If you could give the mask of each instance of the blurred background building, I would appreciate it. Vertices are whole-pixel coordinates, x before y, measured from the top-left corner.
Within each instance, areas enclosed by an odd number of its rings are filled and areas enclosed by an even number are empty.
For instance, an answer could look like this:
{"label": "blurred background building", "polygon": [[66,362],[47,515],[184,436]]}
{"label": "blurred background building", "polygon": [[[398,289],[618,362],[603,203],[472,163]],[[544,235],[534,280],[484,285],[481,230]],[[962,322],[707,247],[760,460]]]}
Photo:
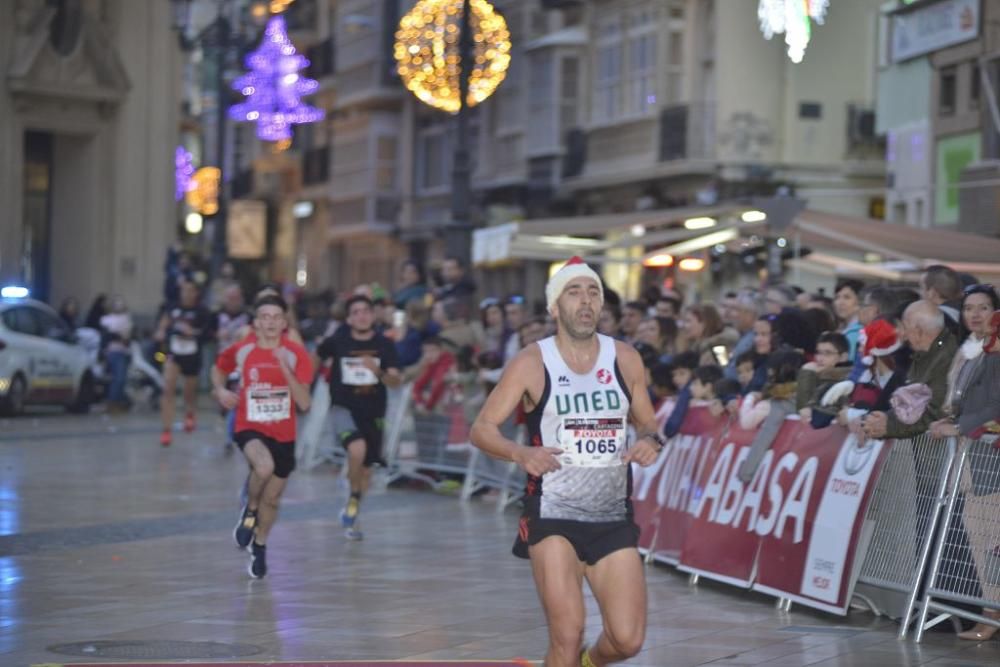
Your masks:
{"label": "blurred background building", "polygon": [[37,297],[56,302],[69,295],[92,297],[98,293],[119,293],[136,306],[155,307],[161,291],[164,250],[176,237],[173,191],[173,153],[177,135],[180,60],[171,28],[170,4],[166,2],[13,0],[2,5],[0,23],[0,172],[0,281],[28,283]]}
{"label": "blurred background building", "polygon": [[[473,262],[486,293],[540,292],[553,263],[577,253],[602,266],[610,285],[631,296],[648,284],[678,281],[708,288],[756,281],[767,271],[793,270],[799,283],[848,272],[902,280],[925,259],[948,259],[941,247],[977,248],[949,234],[958,230],[996,236],[1000,110],[996,109],[998,0],[831,0],[823,24],[813,22],[806,54],[794,63],[781,36],[764,39],[756,2],[725,0],[494,0],[509,27],[512,59],[507,76],[493,96],[471,110]],[[452,195],[455,118],[419,102],[401,84],[392,52],[398,24],[414,0],[20,0],[6,4],[0,27],[0,64],[6,74],[0,99],[1,278],[29,283],[42,299],[120,292],[139,309],[152,310],[160,299],[165,249],[174,241],[206,260],[227,253],[246,281],[279,280],[313,292],[374,281],[390,287],[401,260],[410,256],[434,268],[444,258]],[[225,110],[243,98],[230,85],[246,68],[242,58],[259,43],[264,24],[271,15],[282,14],[295,47],[311,61],[305,75],[319,82],[309,103],[326,111],[323,121],[296,126],[291,142],[261,142],[252,125],[225,118]],[[191,166],[221,168],[218,214],[173,199],[176,147],[190,154]],[[805,202],[805,209],[787,226],[760,209],[777,193]],[[891,222],[927,229],[927,234],[904,234]]]}

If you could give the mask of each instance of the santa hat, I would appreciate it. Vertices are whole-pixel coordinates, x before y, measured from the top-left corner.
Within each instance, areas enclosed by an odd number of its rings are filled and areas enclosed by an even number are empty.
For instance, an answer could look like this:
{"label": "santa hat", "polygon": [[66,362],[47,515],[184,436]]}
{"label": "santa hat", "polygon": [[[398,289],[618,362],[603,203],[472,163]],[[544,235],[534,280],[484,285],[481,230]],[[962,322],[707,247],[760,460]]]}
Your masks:
{"label": "santa hat", "polygon": [[849,379],[834,384],[824,395],[821,400],[821,404],[825,406],[832,405],[845,396],[849,395],[854,389],[856,382],[871,382],[872,372],[870,368],[874,363],[876,357],[888,356],[898,350],[902,345],[895,327],[889,322],[882,319],[877,319],[868,324],[859,334],[859,347],[863,353],[859,367],[857,364]]}
{"label": "santa hat", "polygon": [[868,324],[864,329],[865,340],[864,345],[864,361],[869,365],[874,362],[874,357],[881,357],[890,355],[900,349],[901,343],[896,328],[888,321],[881,319],[877,319]]}
{"label": "santa hat", "polygon": [[552,309],[568,283],[577,278],[591,278],[597,283],[603,302],[603,285],[597,273],[592,269],[578,256],[574,256],[550,278],[546,286],[547,309]]}

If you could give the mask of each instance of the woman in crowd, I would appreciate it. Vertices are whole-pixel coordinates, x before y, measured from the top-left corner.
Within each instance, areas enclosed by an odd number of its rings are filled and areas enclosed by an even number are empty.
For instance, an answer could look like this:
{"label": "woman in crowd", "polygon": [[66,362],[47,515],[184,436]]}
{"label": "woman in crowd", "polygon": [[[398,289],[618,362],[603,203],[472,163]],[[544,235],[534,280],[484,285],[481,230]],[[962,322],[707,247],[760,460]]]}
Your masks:
{"label": "woman in crowd", "polygon": [[110,376],[110,383],[108,391],[109,411],[124,411],[128,409],[128,401],[124,393],[131,356],[130,346],[133,321],[124,300],[121,296],[115,296],[111,302],[111,312],[101,317],[100,324],[104,346],[104,354]]}
{"label": "woman in crowd", "polygon": [[67,297],[61,304],[59,310],[59,315],[69,328],[71,330],[77,330],[80,315],[79,310],[79,302],[74,297]]}
{"label": "woman in crowd", "polygon": [[504,355],[508,339],[513,333],[506,326],[504,310],[501,303],[498,299],[490,297],[480,302],[480,320],[483,332],[483,345],[481,353],[494,358],[489,365],[502,366],[504,362]]}
{"label": "woman in crowd", "polygon": [[98,294],[92,303],[87,315],[83,326],[92,329],[96,331],[100,331],[100,321],[103,316],[107,314],[108,310],[107,305],[107,298],[105,294]]}
{"label": "woman in crowd", "polygon": [[428,291],[424,271],[420,264],[412,260],[406,260],[401,266],[398,279],[398,289],[393,295],[393,301],[398,309],[405,309],[409,302],[415,300],[424,300]]}
{"label": "woman in crowd", "polygon": [[696,352],[702,365],[710,364],[727,365],[729,355],[740,336],[735,330],[725,327],[718,311],[713,304],[689,305],[682,310],[682,318],[684,326],[684,336],[687,342],[687,350]]}
{"label": "woman in crowd", "polygon": [[848,341],[850,348],[849,354],[851,359],[855,358],[858,344],[859,336],[863,326],[859,320],[859,312],[861,308],[861,301],[860,296],[864,286],[862,282],[852,279],[843,279],[837,285],[835,291],[834,308],[839,324],[839,332],[844,334]]}
{"label": "woman in crowd", "polygon": [[[944,405],[945,418],[932,423],[930,432],[933,437],[942,438],[962,435],[973,437],[980,435],[983,425],[1000,416],[1000,355],[986,353],[987,349],[995,351],[998,325],[992,315],[1000,308],[1000,300],[991,285],[973,285],[965,289],[961,307],[961,324],[969,333],[957,352],[948,375],[948,387]],[[954,535],[949,534],[949,542],[954,545],[955,568],[976,567],[978,574],[966,574],[968,579],[976,578],[983,594],[1000,600],[1000,587],[990,584],[992,576],[989,566],[996,543],[987,537],[997,515],[997,475],[982,474],[992,458],[983,455],[977,461],[970,456],[967,463],[973,466],[963,471],[963,495],[957,500],[955,512],[963,519],[952,526]],[[997,627],[977,623],[973,629],[958,634],[961,639],[984,642],[997,632]],[[983,615],[1000,621],[1000,612],[984,609]],[[979,515],[988,514],[983,527],[984,520]]]}
{"label": "woman in crowd", "polygon": [[665,317],[648,317],[641,322],[637,331],[637,341],[650,346],[654,349],[661,360],[668,360],[676,353],[678,328],[675,320]]}

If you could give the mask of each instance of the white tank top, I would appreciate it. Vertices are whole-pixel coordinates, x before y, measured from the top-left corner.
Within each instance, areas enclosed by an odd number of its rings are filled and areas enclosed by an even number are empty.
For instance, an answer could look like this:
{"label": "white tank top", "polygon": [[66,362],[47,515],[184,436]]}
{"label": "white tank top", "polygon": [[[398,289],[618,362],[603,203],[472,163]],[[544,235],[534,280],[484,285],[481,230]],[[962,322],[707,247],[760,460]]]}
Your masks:
{"label": "white tank top", "polygon": [[532,444],[563,448],[561,470],[528,480],[528,496],[539,496],[539,518],[563,519],[592,522],[619,521],[630,517],[630,467],[621,462],[621,458],[628,446],[627,438],[630,397],[616,360],[615,340],[598,334],[599,354],[593,368],[585,374],[577,374],[564,362],[553,336],[539,341],[546,375],[545,391],[539,405],[527,415]]}

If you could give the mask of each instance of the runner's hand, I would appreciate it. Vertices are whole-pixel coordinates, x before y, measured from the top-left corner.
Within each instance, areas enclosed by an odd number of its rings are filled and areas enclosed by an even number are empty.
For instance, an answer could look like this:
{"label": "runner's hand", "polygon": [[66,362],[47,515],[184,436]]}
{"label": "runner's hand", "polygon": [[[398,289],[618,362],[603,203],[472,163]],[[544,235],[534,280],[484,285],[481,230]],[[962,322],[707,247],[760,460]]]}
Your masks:
{"label": "runner's hand", "polygon": [[227,389],[223,388],[217,388],[214,392],[216,398],[222,407],[228,410],[232,410],[237,406],[239,399],[238,394]]}
{"label": "runner's hand", "polygon": [[182,335],[187,336],[194,336],[194,330],[192,326],[188,323],[183,321],[179,321],[175,325],[177,329]]}
{"label": "runner's hand", "polygon": [[520,447],[514,455],[514,462],[531,475],[540,476],[560,469],[561,465],[557,457],[563,450],[557,447]]}
{"label": "runner's hand", "polygon": [[374,357],[367,356],[363,356],[361,359],[361,363],[369,370],[377,376],[380,374],[381,369],[379,365]]}
{"label": "runner's hand", "polygon": [[655,440],[645,437],[638,440],[635,446],[629,449],[622,457],[622,461],[627,464],[634,462],[644,467],[651,465],[657,461],[661,448]]}

